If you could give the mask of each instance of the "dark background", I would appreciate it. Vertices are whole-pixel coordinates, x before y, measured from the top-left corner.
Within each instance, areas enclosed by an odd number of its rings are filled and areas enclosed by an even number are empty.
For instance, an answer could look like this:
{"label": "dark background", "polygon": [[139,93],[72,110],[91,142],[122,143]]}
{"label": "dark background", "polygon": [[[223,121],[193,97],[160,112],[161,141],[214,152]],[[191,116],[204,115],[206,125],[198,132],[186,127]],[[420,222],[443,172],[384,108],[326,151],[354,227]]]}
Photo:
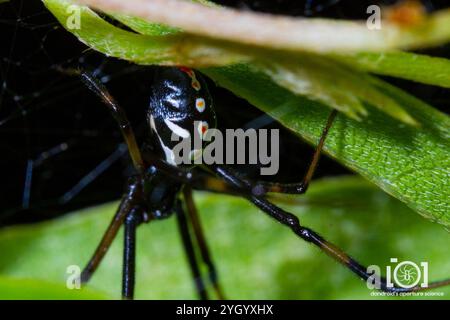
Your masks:
{"label": "dark background", "polygon": [[[85,88],[77,78],[72,78],[55,71],[55,67],[80,67],[92,72],[103,81],[126,110],[138,133],[146,132],[140,122],[142,109],[147,103],[153,68],[137,66],[123,61],[109,58],[90,50],[68,32],[64,30],[38,0],[19,0],[0,3],[0,175],[0,226],[15,223],[26,223],[50,218],[77,208],[116,199],[120,196],[125,179],[130,174],[129,161],[126,153],[117,149],[122,139],[107,110],[90,91]],[[321,1],[272,0],[262,1],[222,1],[216,2],[246,10],[253,10],[298,16],[318,16],[340,18],[362,19],[367,18],[366,9],[369,4],[391,4],[397,1]],[[274,180],[286,182],[298,181],[307,167],[313,149],[301,142],[299,138],[272,120],[266,128],[281,128],[281,152],[287,156],[281,157],[281,170]],[[223,89],[215,87],[211,81],[210,89],[215,100],[220,128],[238,128],[263,115],[260,111]],[[417,84],[412,82],[385,78],[446,112],[449,99],[448,90],[436,87]],[[316,176],[347,174],[347,170],[332,160],[323,157]],[[89,173],[98,175],[68,202],[63,201],[65,194],[72,189]],[[27,170],[33,162],[33,170],[28,203],[23,201]],[[427,10],[432,11],[449,6],[448,1],[424,1]],[[432,55],[449,57],[449,45],[424,52]],[[256,167],[238,166],[243,173],[253,176],[260,170]],[[293,149],[299,157],[291,157]],[[101,163],[104,170],[97,169]]]}

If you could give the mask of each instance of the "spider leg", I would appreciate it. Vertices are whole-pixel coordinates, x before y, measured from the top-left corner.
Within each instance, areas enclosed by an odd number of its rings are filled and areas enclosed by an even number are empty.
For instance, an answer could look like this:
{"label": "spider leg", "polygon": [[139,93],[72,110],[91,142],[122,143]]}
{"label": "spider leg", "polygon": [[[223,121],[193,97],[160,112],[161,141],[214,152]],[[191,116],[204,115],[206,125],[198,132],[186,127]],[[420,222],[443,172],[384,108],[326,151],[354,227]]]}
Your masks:
{"label": "spider leg", "polygon": [[[293,183],[287,184],[258,181],[252,181],[248,179],[242,179],[255,196],[262,196],[268,193],[302,194],[306,192],[310,182],[317,167],[320,157],[326,138],[338,111],[333,110],[330,114],[323,130],[319,141],[313,155],[312,160],[304,177],[300,183]],[[210,176],[198,176],[192,179],[192,184],[195,189],[205,190],[214,192],[225,193],[232,195],[240,195],[239,189],[232,185],[228,185],[221,180]],[[232,169],[228,168],[229,174],[237,175]]]}
{"label": "spider leg", "polygon": [[186,215],[180,200],[177,200],[175,207],[175,211],[177,219],[179,229],[182,239],[183,244],[190,266],[196,289],[198,295],[201,300],[208,300],[208,296],[205,285],[201,276],[200,270],[195,254],[194,246],[191,237],[187,220]]}
{"label": "spider leg", "polygon": [[122,291],[122,299],[133,299],[134,295],[135,283],[135,271],[136,249],[136,230],[139,225],[144,221],[143,216],[143,212],[142,208],[134,207],[129,213],[125,219],[124,224],[124,243],[123,266]]}
{"label": "spider leg", "polygon": [[123,137],[127,145],[133,163],[138,173],[142,175],[145,169],[144,162],[142,158],[140,150],[137,144],[135,136],[130,123],[123,108],[119,105],[108,91],[106,87],[95,77],[87,72],[76,69],[63,69],[59,68],[58,71],[71,75],[75,75],[80,77],[82,81],[87,87],[90,90],[96,94],[108,108],[116,121],[121,131]]}
{"label": "spider leg", "polygon": [[192,195],[192,188],[185,186],[183,189],[183,193],[185,201],[187,208],[188,215],[192,224],[194,235],[199,246],[200,251],[203,261],[208,268],[210,281],[212,284],[217,296],[221,300],[225,299],[223,292],[219,283],[218,278],[217,271],[209,251],[205,236],[202,228],[200,220]]}
{"label": "spider leg", "polygon": [[142,191],[139,179],[138,180],[130,179],[131,180],[128,185],[126,194],[123,197],[117,211],[114,216],[94,253],[81,273],[81,283],[87,283],[100,264],[115,237],[120,227],[129,213],[135,208]]}
{"label": "spider leg", "polygon": [[329,116],[326,124],[322,131],[322,133],[317,146],[314,152],[311,162],[305,175],[303,179],[300,183],[292,183],[288,184],[274,183],[261,181],[251,182],[251,186],[252,192],[256,195],[261,196],[271,192],[276,193],[299,194],[305,193],[313,176],[318,164],[322,151],[326,138],[335,118],[337,114],[337,110],[333,110]]}
{"label": "spider leg", "polygon": [[[333,244],[324,239],[321,235],[310,229],[301,225],[299,219],[294,215],[278,207],[263,197],[255,195],[249,187],[247,182],[232,174],[223,167],[214,167],[216,174],[235,187],[240,188],[245,193],[242,195],[264,212],[282,224],[288,227],[298,236],[304,240],[313,244],[334,259],[349,269],[359,277],[365,281],[374,275],[368,273],[366,268],[347,254],[342,250]],[[392,287],[388,287],[385,279],[381,277],[379,285],[381,290],[388,292],[405,292],[420,291],[443,286],[450,285],[450,279],[431,283],[425,288],[418,286],[410,288]]]}

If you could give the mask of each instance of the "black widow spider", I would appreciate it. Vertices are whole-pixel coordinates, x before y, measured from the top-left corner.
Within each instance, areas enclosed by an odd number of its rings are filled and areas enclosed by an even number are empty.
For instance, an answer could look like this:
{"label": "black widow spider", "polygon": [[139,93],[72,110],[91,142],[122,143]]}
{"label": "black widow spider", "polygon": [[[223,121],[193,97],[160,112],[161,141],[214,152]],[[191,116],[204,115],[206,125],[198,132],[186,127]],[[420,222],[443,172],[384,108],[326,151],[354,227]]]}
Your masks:
{"label": "black widow spider", "polygon": [[[124,224],[124,239],[122,296],[126,299],[132,299],[134,294],[135,274],[136,229],[142,223],[166,218],[175,213],[198,295],[202,299],[208,299],[208,295],[195,253],[197,244],[202,261],[208,268],[209,280],[218,298],[225,298],[218,281],[217,273],[206,242],[192,196],[192,189],[203,190],[230,194],[244,197],[255,205],[263,212],[289,228],[302,239],[313,244],[345,266],[362,279],[366,280],[371,276],[364,267],[337,247],[312,230],[301,225],[299,219],[294,215],[281,209],[266,198],[268,192],[295,194],[305,193],[316,168],[328,132],[336,115],[336,111],[332,111],[325,126],[304,179],[298,184],[285,184],[256,181],[240,177],[226,165],[178,166],[171,164],[170,154],[171,136],[173,132],[194,134],[204,131],[206,126],[215,127],[216,119],[212,100],[205,82],[200,75],[191,69],[184,67],[161,67],[156,70],[149,106],[145,110],[145,119],[150,130],[142,147],[138,146],[134,133],[125,113],[103,85],[90,74],[76,70],[64,71],[69,73],[79,75],[88,88],[98,95],[110,110],[120,129],[129,151],[136,173],[129,181],[116,213],[95,252],[81,274],[81,282],[86,284],[94,273],[118,232],[119,228]],[[424,290],[450,284],[450,279],[431,283],[426,289],[418,286],[412,288],[388,287],[385,278],[380,278],[380,290],[392,292],[404,292]],[[202,124],[201,128],[194,128],[194,121]],[[183,194],[184,206],[179,194]],[[191,224],[193,235],[191,234],[189,224]]]}

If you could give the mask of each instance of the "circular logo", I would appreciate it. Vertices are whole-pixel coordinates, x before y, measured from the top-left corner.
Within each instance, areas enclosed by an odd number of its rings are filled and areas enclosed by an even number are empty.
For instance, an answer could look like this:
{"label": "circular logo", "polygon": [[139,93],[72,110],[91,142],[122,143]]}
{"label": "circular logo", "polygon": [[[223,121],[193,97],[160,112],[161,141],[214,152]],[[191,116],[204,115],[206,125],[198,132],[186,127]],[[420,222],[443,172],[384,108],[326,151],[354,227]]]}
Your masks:
{"label": "circular logo", "polygon": [[408,261],[403,261],[396,266],[393,272],[395,282],[401,287],[406,288],[411,288],[416,286],[419,282],[421,278],[421,271],[419,267],[414,262]]}

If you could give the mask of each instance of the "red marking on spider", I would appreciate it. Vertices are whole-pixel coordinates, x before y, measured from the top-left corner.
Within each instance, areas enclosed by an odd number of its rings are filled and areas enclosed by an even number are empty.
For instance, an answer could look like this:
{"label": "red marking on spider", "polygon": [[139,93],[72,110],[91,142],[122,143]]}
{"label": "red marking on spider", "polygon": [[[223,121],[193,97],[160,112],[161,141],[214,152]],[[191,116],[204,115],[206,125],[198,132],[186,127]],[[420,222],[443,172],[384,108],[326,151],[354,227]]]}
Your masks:
{"label": "red marking on spider", "polygon": [[180,69],[179,70],[186,73],[187,75],[193,79],[195,79],[195,74],[193,70],[187,67],[183,66],[182,66],[178,68]]}
{"label": "red marking on spider", "polygon": [[203,137],[208,129],[209,129],[209,126],[207,122],[205,121],[204,121],[200,123],[198,128],[199,134]]}

